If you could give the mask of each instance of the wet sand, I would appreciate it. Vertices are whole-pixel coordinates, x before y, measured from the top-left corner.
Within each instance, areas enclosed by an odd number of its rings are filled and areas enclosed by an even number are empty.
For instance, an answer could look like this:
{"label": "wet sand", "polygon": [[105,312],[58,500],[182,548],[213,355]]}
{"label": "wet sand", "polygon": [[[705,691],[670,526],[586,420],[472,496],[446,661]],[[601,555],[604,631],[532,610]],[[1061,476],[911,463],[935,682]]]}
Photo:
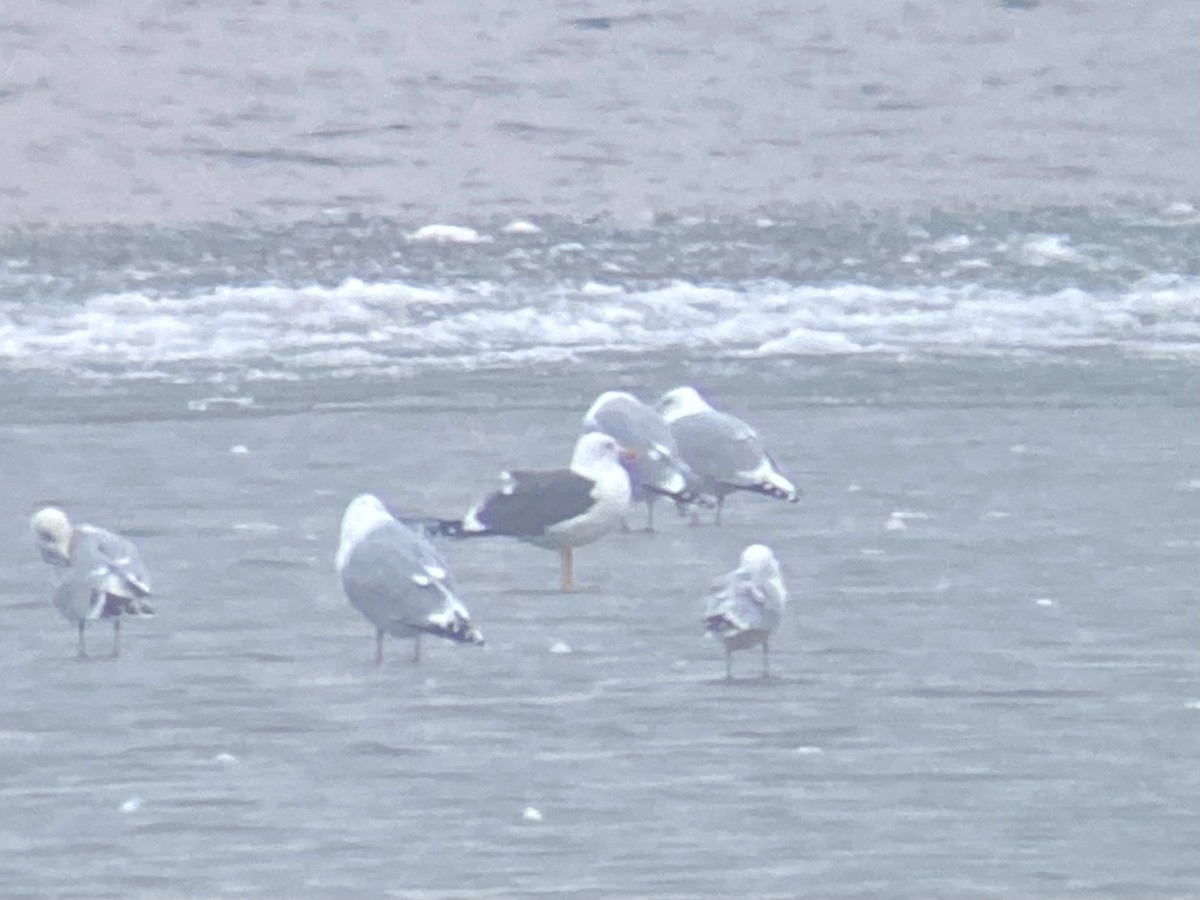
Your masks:
{"label": "wet sand", "polygon": [[[382,669],[371,667],[372,630],[341,598],[331,566],[341,508],[356,491],[373,490],[414,511],[453,513],[491,487],[500,466],[562,464],[599,375],[524,381],[480,374],[324,406],[185,415],[180,404],[136,417],[97,415],[93,405],[10,412],[0,437],[13,513],[0,524],[0,773],[0,888],[6,897],[296,896],[655,896],[854,897],[877,888],[896,898],[1183,896],[1200,876],[1193,753],[1197,695],[1196,538],[1200,524],[1200,436],[1194,426],[1194,371],[1099,361],[1046,366],[971,361],[970,372],[846,361],[755,373],[708,371],[711,394],[755,423],[806,494],[800,507],[748,496],[729,502],[726,526],[694,528],[663,514],[659,534],[614,535],[578,553],[579,595],[558,595],[555,554],[507,541],[447,545],[465,599],[489,641],[482,650],[429,642],[419,667],[396,640]],[[19,511],[50,500],[137,538],[156,577],[160,616],[128,625],[120,662],[75,663],[73,630],[53,611]],[[737,683],[724,685],[721,648],[701,637],[699,596],[750,541],[768,542],[781,558],[794,597],[772,653],[776,677],[762,683],[755,652],[736,658]],[[624,378],[644,393],[670,386],[679,370]],[[94,628],[95,649],[107,648],[107,628]],[[522,821],[525,806],[539,809],[543,822]]]}

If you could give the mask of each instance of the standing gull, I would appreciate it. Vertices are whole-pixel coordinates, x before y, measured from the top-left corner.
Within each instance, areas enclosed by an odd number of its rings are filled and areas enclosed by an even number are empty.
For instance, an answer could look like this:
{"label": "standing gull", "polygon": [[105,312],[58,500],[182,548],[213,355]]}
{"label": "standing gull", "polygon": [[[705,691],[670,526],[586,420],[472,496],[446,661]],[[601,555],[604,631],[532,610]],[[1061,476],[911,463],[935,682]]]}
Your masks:
{"label": "standing gull", "polygon": [[354,499],[344,512],[336,564],[347,600],[376,627],[376,666],[383,663],[383,641],[385,635],[415,638],[413,660],[420,661],[420,635],[430,634],[460,643],[483,644],[482,635],[471,623],[468,612],[456,596],[454,583],[444,559],[428,539],[394,519],[377,497],[365,493]]}
{"label": "standing gull", "polygon": [[788,597],[777,560],[766,545],[756,544],[744,548],[737,568],[717,580],[707,602],[705,625],[707,632],[722,640],[726,650],[726,681],[732,680],[731,651],[749,648],[761,643],[763,655],[763,678],[769,677],[768,643],[771,634],[778,625]]}
{"label": "standing gull", "polygon": [[675,438],[682,458],[696,475],[700,489],[717,497],[716,524],[720,524],[725,496],[735,491],[749,491],[797,503],[800,491],[779,472],[756,431],[740,419],[717,410],[705,401],[695,389],[684,386],[668,391],[660,400],[659,407]]}
{"label": "standing gull", "polygon": [[63,510],[48,506],[31,517],[30,525],[42,558],[55,568],[54,605],[67,620],[77,624],[79,636],[77,654],[78,659],[87,659],[84,633],[87,620],[111,619],[113,624],[113,643],[111,656],[115,658],[120,655],[120,624],[122,616],[141,617],[154,616],[154,611],[146,599],[151,593],[148,576],[135,546],[125,538],[104,529],[85,524],[73,526]]}
{"label": "standing gull", "polygon": [[490,494],[459,520],[442,520],[435,527],[434,532],[456,538],[466,538],[498,535],[514,537],[539,547],[559,550],[561,566],[561,589],[565,592],[576,591],[573,570],[573,548],[595,541],[616,527],[628,510],[631,497],[630,479],[620,460],[627,455],[610,435],[594,432],[581,436],[575,445],[570,468],[544,471],[517,470],[501,473],[501,489]]}
{"label": "standing gull", "polygon": [[628,392],[608,391],[598,397],[584,416],[583,426],[586,431],[605,433],[615,438],[622,447],[637,455],[627,466],[630,475],[633,501],[646,503],[648,516],[647,531],[653,531],[654,503],[659,496],[666,496],[681,504],[701,502],[701,497],[691,489],[690,480],[694,477],[681,458],[669,425],[656,410]]}

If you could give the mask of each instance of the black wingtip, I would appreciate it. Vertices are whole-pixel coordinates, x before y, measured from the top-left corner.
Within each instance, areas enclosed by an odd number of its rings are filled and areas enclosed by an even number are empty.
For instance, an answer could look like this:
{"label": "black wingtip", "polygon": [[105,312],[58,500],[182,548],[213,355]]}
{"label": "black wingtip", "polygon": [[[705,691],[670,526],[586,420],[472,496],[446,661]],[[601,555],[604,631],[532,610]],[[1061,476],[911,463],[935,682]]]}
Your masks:
{"label": "black wingtip", "polygon": [[722,482],[723,485],[733,490],[742,490],[767,496],[790,503],[799,503],[802,495],[800,490],[787,491],[773,484],[765,482],[752,485],[736,485]]}
{"label": "black wingtip", "polygon": [[145,600],[144,596],[137,598],[122,598],[121,608],[120,611],[122,615],[130,617],[154,617],[156,614],[152,606]]}
{"label": "black wingtip", "polygon": [[678,501],[684,504],[689,505],[698,506],[702,508],[711,510],[716,508],[717,504],[713,498],[690,489],[689,489],[678,495]]}
{"label": "black wingtip", "polygon": [[454,520],[428,519],[423,522],[423,526],[428,536],[432,537],[436,536],[454,538],[463,538],[466,534],[462,520]]}
{"label": "black wingtip", "polygon": [[417,532],[427,538],[432,538],[443,534],[443,530],[449,523],[436,518],[393,514],[393,518],[402,525]]}
{"label": "black wingtip", "polygon": [[795,503],[799,501],[799,497],[797,493],[793,491],[788,491],[771,484],[762,484],[757,487],[756,490],[771,497],[791,503]]}
{"label": "black wingtip", "polygon": [[721,634],[729,631],[736,630],[737,626],[724,614],[716,614],[706,618],[705,623],[706,630],[715,634]]}
{"label": "black wingtip", "polygon": [[451,622],[429,622],[419,628],[422,632],[444,638],[456,643],[483,646],[485,642],[483,634],[466,619],[456,615]]}
{"label": "black wingtip", "polygon": [[711,498],[689,488],[679,492],[671,492],[654,485],[642,485],[647,491],[671,499],[680,507],[689,506],[697,506],[707,509],[715,509],[716,503]]}

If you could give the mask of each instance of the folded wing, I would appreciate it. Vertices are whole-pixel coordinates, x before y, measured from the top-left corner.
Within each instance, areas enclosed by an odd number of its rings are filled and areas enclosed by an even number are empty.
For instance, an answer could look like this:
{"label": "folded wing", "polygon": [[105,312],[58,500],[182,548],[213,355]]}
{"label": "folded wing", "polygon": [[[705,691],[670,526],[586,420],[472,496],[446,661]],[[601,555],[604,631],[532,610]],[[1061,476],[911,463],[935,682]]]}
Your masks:
{"label": "folded wing", "polygon": [[596,503],[594,480],[569,470],[564,469],[547,471],[514,471],[504,473],[502,488],[489,495],[466,515],[460,523],[446,523],[443,533],[458,537],[492,535],[505,535],[517,537],[534,537],[542,534],[550,527],[586,515]]}
{"label": "folded wing", "polygon": [[147,599],[151,593],[150,579],[135,545],[124,537],[96,526],[82,525],[75,529],[68,566],[61,573],[55,600],[60,609],[68,609],[84,618],[93,619],[115,615],[150,616],[155,613]]}
{"label": "folded wing", "polygon": [[422,633],[432,633],[458,642],[479,643],[482,639],[471,623],[469,614],[457,596],[454,581],[441,554],[420,535],[399,522],[391,521],[377,527],[358,542],[347,556],[341,569],[343,587],[350,603],[378,628],[394,636],[404,637]]}

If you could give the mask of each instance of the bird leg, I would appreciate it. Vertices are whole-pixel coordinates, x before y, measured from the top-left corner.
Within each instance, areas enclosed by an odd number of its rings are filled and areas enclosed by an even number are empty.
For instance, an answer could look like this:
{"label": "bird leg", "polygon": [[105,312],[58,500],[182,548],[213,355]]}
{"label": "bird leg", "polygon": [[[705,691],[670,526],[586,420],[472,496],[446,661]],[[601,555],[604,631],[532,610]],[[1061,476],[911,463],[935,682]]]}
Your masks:
{"label": "bird leg", "polygon": [[384,631],[381,629],[377,629],[376,638],[376,651],[374,661],[375,666],[381,666],[384,659],[383,651]]}
{"label": "bird leg", "polygon": [[114,659],[119,658],[120,652],[120,615],[113,617],[113,646],[110,656]]}
{"label": "bird leg", "polygon": [[767,680],[770,676],[769,665],[769,643],[768,639],[764,639],[762,646],[763,648],[763,667],[762,678]]}
{"label": "bird leg", "polygon": [[720,495],[717,499],[715,517],[715,525],[720,526],[722,523],[722,510],[725,499],[724,495]]}
{"label": "bird leg", "polygon": [[733,678],[732,675],[732,651],[726,646],[726,683],[732,683]]}
{"label": "bird leg", "polygon": [[647,524],[644,530],[645,533],[655,533],[654,522],[654,502],[647,502]]}
{"label": "bird leg", "polygon": [[560,549],[561,575],[561,587],[562,591],[568,593],[575,592],[577,589],[574,579],[573,566],[573,550],[569,547],[564,547]]}
{"label": "bird leg", "polygon": [[77,660],[88,660],[88,655],[86,651],[84,635],[86,620],[80,619],[78,626],[78,635]]}
{"label": "bird leg", "polygon": [[418,633],[415,638],[414,642],[412,660],[413,663],[419,663],[421,658],[420,650],[421,646],[421,635]]}

